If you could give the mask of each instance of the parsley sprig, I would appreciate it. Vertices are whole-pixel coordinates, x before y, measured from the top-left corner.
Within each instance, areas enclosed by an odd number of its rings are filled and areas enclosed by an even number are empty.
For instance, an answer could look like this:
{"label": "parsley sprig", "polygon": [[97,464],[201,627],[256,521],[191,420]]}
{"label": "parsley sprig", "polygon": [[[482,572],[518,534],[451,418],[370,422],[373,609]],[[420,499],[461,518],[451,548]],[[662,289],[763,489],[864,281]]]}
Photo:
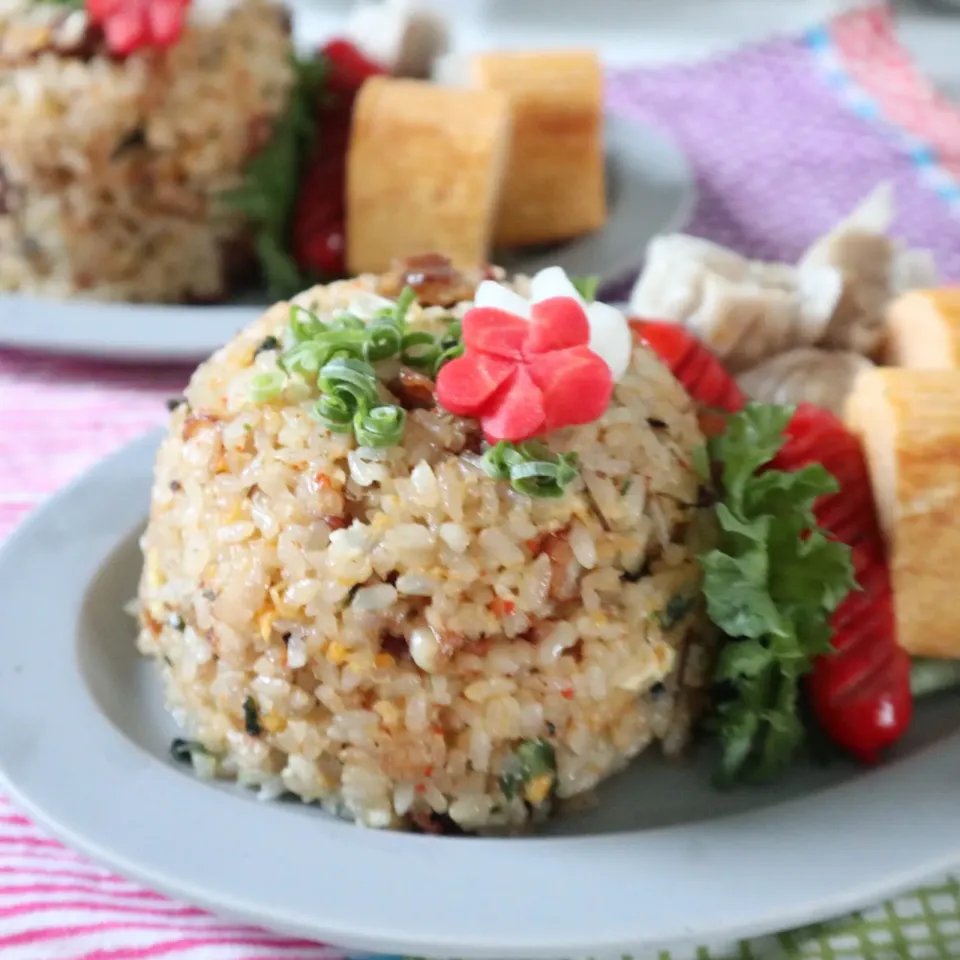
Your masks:
{"label": "parsley sprig", "polygon": [[290,226],[305,161],[316,132],[315,116],[320,92],[326,75],[326,62],[323,58],[293,59],[295,77],[286,111],[277,120],[270,141],[246,163],[243,185],[222,195],[224,202],[247,219],[255,234],[255,246],[270,296],[278,300],[293,295],[309,285],[289,251]]}
{"label": "parsley sprig", "polygon": [[722,648],[716,669],[718,704],[714,719],[723,754],[719,779],[722,783],[767,781],[792,762],[805,739],[800,700],[800,680],[813,666],[814,658],[830,651],[830,615],[855,585],[850,548],[829,538],[818,525],[812,509],[817,497],[837,491],[837,481],[817,463],[791,472],[765,468],[780,449],[792,408],[750,403],[743,411],[728,418],[726,432],[708,443],[709,461],[722,467],[722,495],[715,511],[720,528],[718,545],[701,557],[708,616],[729,638]]}

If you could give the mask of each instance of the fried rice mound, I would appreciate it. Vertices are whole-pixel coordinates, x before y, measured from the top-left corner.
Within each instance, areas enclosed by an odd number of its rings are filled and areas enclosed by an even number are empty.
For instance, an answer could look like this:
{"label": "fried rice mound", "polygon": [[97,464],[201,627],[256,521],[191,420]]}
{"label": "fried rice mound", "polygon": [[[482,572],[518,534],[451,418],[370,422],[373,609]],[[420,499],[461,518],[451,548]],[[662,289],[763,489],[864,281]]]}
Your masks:
{"label": "fried rice mound", "polygon": [[[597,422],[552,433],[545,440],[554,452],[575,451],[583,466],[560,499],[528,498],[484,472],[479,426],[436,407],[430,380],[387,360],[377,367],[382,389],[409,411],[401,445],[384,449],[357,448],[353,436],[328,432],[311,414],[315,396],[294,381],[268,403],[251,400],[251,378],[274,369],[292,305],[280,302],[199,368],[174,413],[157,459],[139,595],[139,649],[157,662],[170,708],[187,738],[180,744],[202,776],[233,778],[270,798],[288,793],[366,826],[446,832],[515,832],[591,790],[654,742],[673,755],[686,741],[706,674],[707,645],[697,601],[698,480],[691,461],[702,439],[692,401],[654,355],[639,342],[606,414]],[[372,276],[314,288],[296,299],[324,320],[378,283]],[[435,332],[470,306],[464,301],[451,308],[412,306],[407,318],[411,328]]]}

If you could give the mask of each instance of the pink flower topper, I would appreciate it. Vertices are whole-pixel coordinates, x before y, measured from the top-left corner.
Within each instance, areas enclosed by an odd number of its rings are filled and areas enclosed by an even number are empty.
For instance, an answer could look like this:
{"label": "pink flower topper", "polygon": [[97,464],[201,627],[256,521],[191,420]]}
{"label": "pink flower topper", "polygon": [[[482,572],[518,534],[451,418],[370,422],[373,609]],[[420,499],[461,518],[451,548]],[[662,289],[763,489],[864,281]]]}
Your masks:
{"label": "pink flower topper", "polygon": [[496,307],[472,307],[462,318],[463,355],[441,368],[436,382],[439,405],[456,415],[478,418],[488,442],[525,440],[557,429],[589,423],[599,418],[609,406],[614,380],[607,362],[589,348],[590,326],[584,306],[574,298],[560,296],[531,303],[529,319]]}
{"label": "pink flower topper", "polygon": [[90,21],[101,26],[111,52],[120,56],[126,56],[142,48],[166,48],[176,43],[180,37],[191,0],[87,0],[86,7]]}

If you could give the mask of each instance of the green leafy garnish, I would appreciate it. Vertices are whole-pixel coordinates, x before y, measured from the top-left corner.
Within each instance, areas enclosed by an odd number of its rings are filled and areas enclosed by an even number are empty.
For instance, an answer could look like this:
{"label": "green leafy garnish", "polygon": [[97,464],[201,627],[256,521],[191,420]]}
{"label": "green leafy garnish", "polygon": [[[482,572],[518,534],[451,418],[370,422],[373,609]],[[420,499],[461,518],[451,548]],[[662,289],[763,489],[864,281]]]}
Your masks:
{"label": "green leafy garnish", "polygon": [[509,481],[514,490],[527,496],[545,498],[558,498],[563,496],[568,485],[578,476],[579,460],[575,453],[559,454],[552,453],[543,443],[531,440],[520,443],[501,441],[485,451],[482,460],[482,465],[488,474],[495,479]]}
{"label": "green leafy garnish", "polygon": [[285,113],[277,119],[270,141],[246,163],[243,185],[223,194],[224,203],[247,219],[255,234],[254,243],[270,296],[279,300],[291,295],[309,285],[309,278],[305,278],[288,250],[291,219],[300,185],[302,171],[316,131],[315,115],[318,97],[326,75],[326,62],[321,58],[298,59],[293,60],[295,77]]}
{"label": "green leafy garnish", "polygon": [[586,276],[584,277],[570,277],[571,282],[583,299],[588,303],[593,302],[596,298],[599,282],[599,276]]}
{"label": "green leafy garnish", "polygon": [[727,636],[716,666],[717,700],[716,729],[722,748],[721,783],[769,781],[791,763],[805,739],[805,728],[800,715],[800,680],[812,667],[814,658],[830,651],[830,615],[855,585],[850,548],[828,538],[818,525],[812,509],[817,497],[837,491],[837,481],[820,465],[811,465],[790,473],[772,469],[757,473],[775,457],[793,412],[792,408],[750,403],[743,411],[728,418],[725,434],[709,441],[709,460],[722,466],[722,495],[716,509],[720,530],[718,546],[700,558],[704,576],[703,589],[710,618]]}

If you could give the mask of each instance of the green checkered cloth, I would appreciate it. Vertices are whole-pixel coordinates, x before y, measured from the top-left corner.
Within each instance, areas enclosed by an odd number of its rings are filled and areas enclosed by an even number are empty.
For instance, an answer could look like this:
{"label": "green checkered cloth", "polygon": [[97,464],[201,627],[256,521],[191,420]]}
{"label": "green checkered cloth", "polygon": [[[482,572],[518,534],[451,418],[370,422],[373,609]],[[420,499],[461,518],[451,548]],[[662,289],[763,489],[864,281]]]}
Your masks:
{"label": "green checkered cloth", "polygon": [[[802,929],[738,943],[731,948],[713,949],[702,947],[690,953],[663,952],[658,957],[624,956],[618,960],[960,960],[960,880],[952,878],[940,884],[927,886],[878,906],[846,917]],[[423,960],[415,957],[384,959],[387,960]]]}
{"label": "green checkered cloth", "polygon": [[[717,951],[701,948],[692,955],[692,960],[960,960],[960,882],[954,878],[941,884],[922,888],[912,893],[846,918],[762,939],[742,942],[732,949]],[[681,960],[676,956],[664,954],[658,960]]]}

